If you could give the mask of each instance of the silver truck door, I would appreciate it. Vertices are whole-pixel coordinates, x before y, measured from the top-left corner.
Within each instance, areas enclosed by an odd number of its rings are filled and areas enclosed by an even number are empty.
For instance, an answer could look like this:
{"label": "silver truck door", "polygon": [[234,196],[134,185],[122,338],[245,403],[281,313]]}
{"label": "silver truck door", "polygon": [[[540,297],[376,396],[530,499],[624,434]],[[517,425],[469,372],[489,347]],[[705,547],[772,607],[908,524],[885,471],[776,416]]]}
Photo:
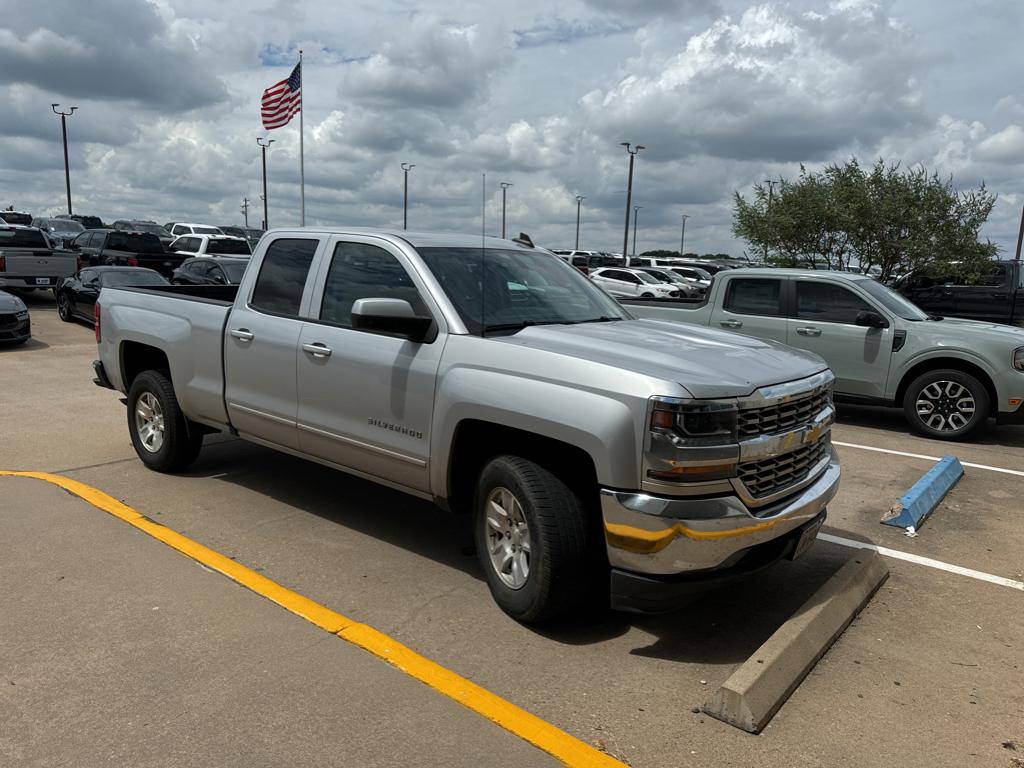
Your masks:
{"label": "silver truck door", "polygon": [[[316,282],[309,321],[302,325],[298,355],[299,441],[303,452],[416,490],[429,491],[428,462],[435,382],[447,329],[440,314],[405,254],[384,240],[370,236],[345,235],[332,239]],[[409,301],[417,315],[434,317],[436,330],[424,343],[352,328],[351,311],[354,301],[364,298],[394,298]]]}
{"label": "silver truck door", "polygon": [[307,279],[321,240],[315,237],[289,236],[280,237],[269,244],[254,283],[243,283],[239,290],[248,292],[244,300],[237,300],[228,318],[224,342],[224,373],[226,381],[226,400],[232,425],[242,434],[293,449],[298,449],[296,422],[297,408],[296,363],[302,311],[309,301],[311,279]]}
{"label": "silver truck door", "polygon": [[[893,328],[887,315],[849,288],[832,282],[800,278],[793,279],[795,296],[794,317],[789,320],[789,345],[819,354],[831,367],[836,377],[835,391],[839,393],[880,398],[884,397],[892,353]],[[855,324],[856,316],[862,312],[873,312],[881,315],[890,323],[888,328],[861,327]]]}
{"label": "silver truck door", "polygon": [[734,332],[762,339],[768,339],[786,343],[787,337],[787,322],[784,310],[783,293],[785,281],[778,277],[728,277],[721,275],[718,279],[725,279],[725,285],[718,291],[724,295],[719,303],[716,295],[712,299],[715,303],[711,312],[710,327]]}

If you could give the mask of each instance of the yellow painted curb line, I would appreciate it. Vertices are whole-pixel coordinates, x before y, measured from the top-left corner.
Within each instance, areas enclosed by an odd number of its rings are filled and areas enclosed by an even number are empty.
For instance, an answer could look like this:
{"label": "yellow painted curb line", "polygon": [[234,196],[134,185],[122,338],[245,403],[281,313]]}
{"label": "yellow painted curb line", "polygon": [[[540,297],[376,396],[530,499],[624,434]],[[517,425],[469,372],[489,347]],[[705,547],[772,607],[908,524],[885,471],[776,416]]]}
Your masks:
{"label": "yellow painted curb line", "polygon": [[96,507],[124,521],[202,564],[220,573],[323,629],[363,649],[553,756],[569,766],[584,768],[625,768],[625,764],[534,715],[423,656],[370,626],[357,622],[279,584],[211,549],[146,517],[135,510],[94,487],[51,473],[0,470],[0,476],[33,478],[56,485]]}

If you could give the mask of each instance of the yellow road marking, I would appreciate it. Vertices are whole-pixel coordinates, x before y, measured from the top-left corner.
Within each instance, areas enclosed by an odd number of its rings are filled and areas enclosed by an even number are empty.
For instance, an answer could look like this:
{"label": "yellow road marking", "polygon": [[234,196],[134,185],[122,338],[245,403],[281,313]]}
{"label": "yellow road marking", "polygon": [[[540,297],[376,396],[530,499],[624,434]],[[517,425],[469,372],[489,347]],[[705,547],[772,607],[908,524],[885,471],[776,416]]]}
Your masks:
{"label": "yellow road marking", "polygon": [[148,518],[100,490],[72,479],[49,473],[0,470],[0,476],[35,478],[56,485],[129,524],[202,564],[220,573],[323,629],[369,652],[430,687],[546,752],[569,766],[584,768],[625,768],[625,764],[450,670],[434,662],[370,626],[353,620],[285,587],[209,548]]}

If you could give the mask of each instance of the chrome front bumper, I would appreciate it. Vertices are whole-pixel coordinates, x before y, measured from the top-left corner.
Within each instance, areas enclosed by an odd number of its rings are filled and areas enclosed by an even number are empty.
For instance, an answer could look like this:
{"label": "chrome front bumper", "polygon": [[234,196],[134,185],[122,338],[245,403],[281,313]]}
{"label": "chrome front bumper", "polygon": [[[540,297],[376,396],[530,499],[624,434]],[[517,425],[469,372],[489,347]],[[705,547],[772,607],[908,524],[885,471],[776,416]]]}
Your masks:
{"label": "chrome front bumper", "polygon": [[642,493],[601,490],[601,500],[609,563],[614,568],[641,574],[672,576],[698,571],[729,568],[753,547],[775,540],[816,518],[837,493],[841,468],[832,448],[827,466],[815,480],[792,496],[777,503],[757,508],[754,515],[738,496],[721,496],[701,499],[660,497]]}

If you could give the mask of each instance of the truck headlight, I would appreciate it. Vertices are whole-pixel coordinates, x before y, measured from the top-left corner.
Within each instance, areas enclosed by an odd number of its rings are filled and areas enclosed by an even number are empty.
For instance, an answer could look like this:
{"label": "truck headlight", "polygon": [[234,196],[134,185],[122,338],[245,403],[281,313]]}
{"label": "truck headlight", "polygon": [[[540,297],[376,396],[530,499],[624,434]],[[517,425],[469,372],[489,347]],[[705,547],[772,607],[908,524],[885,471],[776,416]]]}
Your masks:
{"label": "truck headlight", "polygon": [[1013,368],[1019,371],[1024,371],[1024,347],[1019,347],[1013,351],[1012,360],[1012,364]]}
{"label": "truck headlight", "polygon": [[646,453],[646,476],[653,480],[677,483],[703,482],[724,479],[735,476],[739,451],[737,440],[737,408],[735,404],[723,403],[704,403],[676,398],[656,397],[651,399],[648,449]]}

